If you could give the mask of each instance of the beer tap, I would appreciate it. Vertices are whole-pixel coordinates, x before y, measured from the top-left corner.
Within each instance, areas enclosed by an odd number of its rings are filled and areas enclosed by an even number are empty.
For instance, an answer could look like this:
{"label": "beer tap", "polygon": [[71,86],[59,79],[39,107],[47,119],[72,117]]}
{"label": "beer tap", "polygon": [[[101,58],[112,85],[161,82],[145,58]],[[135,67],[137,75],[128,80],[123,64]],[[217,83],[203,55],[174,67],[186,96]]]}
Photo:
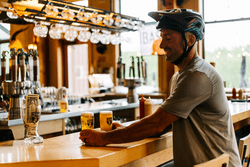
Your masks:
{"label": "beer tap", "polygon": [[137,58],[137,64],[138,74],[138,78],[140,78],[140,57],[139,56],[135,57]]}
{"label": "beer tap", "polygon": [[143,58],[143,55],[141,58],[142,62],[141,60],[142,75],[142,76],[144,80],[144,84],[146,85],[147,71],[147,64]]}
{"label": "beer tap", "polygon": [[129,77],[131,77],[131,71],[132,71],[133,75],[132,73],[133,76],[132,77],[135,78],[135,74],[134,63],[134,58],[135,57],[131,56],[132,60],[131,65],[129,72]]}
{"label": "beer tap", "polygon": [[2,53],[1,66],[1,70],[2,82],[5,82],[6,80],[6,53],[10,53],[7,51],[3,51]]}
{"label": "beer tap", "polygon": [[39,66],[39,62],[38,53],[36,49],[33,51],[33,66],[34,76],[34,80],[35,82],[40,80],[40,75]]}
{"label": "beer tap", "polygon": [[10,76],[11,74],[11,80],[13,81],[17,81],[17,55],[16,48],[12,48],[10,51],[11,56],[10,60],[11,58],[11,65],[10,70],[11,68]]}
{"label": "beer tap", "polygon": [[34,50],[33,49],[33,45],[29,45],[28,48],[28,64],[27,69],[28,75],[28,79],[31,83],[33,80],[33,54]]}
{"label": "beer tap", "polygon": [[18,61],[20,73],[21,76],[18,77],[20,77],[22,82],[25,82],[26,80],[26,69],[25,60],[26,58],[23,48],[22,49],[18,49],[18,54],[19,52],[18,56],[19,54],[19,58],[18,60],[20,61]]}
{"label": "beer tap", "polygon": [[117,71],[118,85],[121,85],[122,83],[122,60],[121,55],[118,60],[117,67]]}
{"label": "beer tap", "polygon": [[[10,53],[8,51],[4,51],[2,52],[1,67],[1,77],[2,79],[0,88],[1,94],[2,95],[3,93],[3,88],[4,84],[6,81],[6,53]],[[0,108],[6,110],[8,110],[9,105],[9,101],[5,98],[7,97],[2,97],[1,95],[0,100]]]}

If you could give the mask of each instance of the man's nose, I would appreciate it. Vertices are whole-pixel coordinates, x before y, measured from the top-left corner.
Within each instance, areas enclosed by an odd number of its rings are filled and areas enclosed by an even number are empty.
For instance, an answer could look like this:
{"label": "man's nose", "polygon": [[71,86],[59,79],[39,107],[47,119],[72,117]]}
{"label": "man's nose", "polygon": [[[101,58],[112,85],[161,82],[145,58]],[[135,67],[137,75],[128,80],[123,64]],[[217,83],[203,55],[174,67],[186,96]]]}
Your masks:
{"label": "man's nose", "polygon": [[165,48],[165,44],[162,40],[159,47],[162,49],[164,49]]}

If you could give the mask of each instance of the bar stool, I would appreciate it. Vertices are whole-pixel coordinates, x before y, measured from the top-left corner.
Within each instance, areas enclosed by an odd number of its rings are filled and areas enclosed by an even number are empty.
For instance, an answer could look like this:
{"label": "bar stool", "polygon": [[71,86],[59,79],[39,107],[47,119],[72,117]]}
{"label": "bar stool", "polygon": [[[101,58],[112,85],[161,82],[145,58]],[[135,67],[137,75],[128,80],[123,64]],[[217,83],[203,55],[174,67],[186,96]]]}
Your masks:
{"label": "bar stool", "polygon": [[225,154],[223,154],[218,157],[206,162],[199,164],[193,166],[195,167],[227,167],[229,163],[229,154],[223,153]]}
{"label": "bar stool", "polygon": [[14,140],[14,137],[11,129],[1,129],[0,132],[0,143],[1,141]]}
{"label": "bar stool", "polygon": [[[244,137],[239,140],[239,152],[241,160],[243,167],[249,167],[250,161],[250,133],[248,136]],[[247,159],[247,163],[246,161]]]}

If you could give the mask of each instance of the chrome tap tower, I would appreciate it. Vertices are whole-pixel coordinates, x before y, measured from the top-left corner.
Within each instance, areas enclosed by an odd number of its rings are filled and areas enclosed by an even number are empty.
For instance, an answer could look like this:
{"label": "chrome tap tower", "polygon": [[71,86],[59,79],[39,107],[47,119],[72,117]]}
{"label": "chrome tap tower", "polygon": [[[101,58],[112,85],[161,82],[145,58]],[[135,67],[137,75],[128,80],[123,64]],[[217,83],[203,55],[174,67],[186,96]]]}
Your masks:
{"label": "chrome tap tower", "polygon": [[[8,119],[11,120],[16,119],[20,119],[21,117],[22,106],[23,100],[26,95],[30,93],[37,94],[41,94],[40,88],[39,75],[37,75],[39,68],[37,65],[40,63],[36,61],[36,73],[37,76],[35,78],[36,80],[33,79],[34,74],[32,73],[34,72],[33,68],[33,59],[37,60],[38,58],[36,49],[32,48],[33,49],[29,49],[29,57],[26,57],[27,54],[22,50],[24,49],[18,49],[18,53],[15,48],[11,48],[13,49],[10,49],[9,70],[9,75],[6,75],[6,69],[7,65],[6,62],[6,58],[8,51],[3,51],[2,53],[1,66],[1,75],[2,81],[1,85],[2,93],[4,100],[8,100],[9,102],[8,115]],[[29,59],[29,61],[26,60]],[[32,64],[31,62],[32,59]]]}

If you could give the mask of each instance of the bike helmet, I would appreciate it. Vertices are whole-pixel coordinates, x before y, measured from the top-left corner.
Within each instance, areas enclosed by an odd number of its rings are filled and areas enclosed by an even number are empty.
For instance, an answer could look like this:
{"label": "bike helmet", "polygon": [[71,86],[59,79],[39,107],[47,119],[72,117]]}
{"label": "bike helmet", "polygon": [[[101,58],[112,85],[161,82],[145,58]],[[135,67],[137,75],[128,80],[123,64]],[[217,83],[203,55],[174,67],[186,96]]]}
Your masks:
{"label": "bike helmet", "polygon": [[202,39],[204,35],[205,24],[203,20],[201,15],[197,12],[193,10],[189,9],[171,9],[169,10],[164,10],[152,12],[151,11],[148,15],[154,19],[158,22],[158,24],[156,28],[160,30],[163,29],[171,29],[180,32],[185,42],[185,49],[183,55],[173,62],[171,63],[178,65],[187,55],[192,48],[193,46],[194,45],[190,46],[187,50],[187,43],[185,35],[186,32],[190,32],[194,34],[196,38],[196,42]]}

